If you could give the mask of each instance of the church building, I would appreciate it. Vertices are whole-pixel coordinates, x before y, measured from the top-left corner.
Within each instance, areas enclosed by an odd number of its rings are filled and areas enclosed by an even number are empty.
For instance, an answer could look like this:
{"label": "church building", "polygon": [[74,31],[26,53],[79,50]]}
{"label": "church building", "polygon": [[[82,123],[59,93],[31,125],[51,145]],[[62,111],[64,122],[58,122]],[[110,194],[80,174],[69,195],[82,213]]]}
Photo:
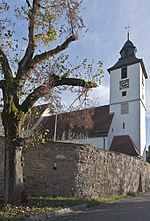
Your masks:
{"label": "church building", "polygon": [[[128,38],[120,52],[120,57],[116,64],[109,68],[108,72],[110,76],[110,104],[108,105],[91,108],[83,110],[60,114],[51,116],[47,116],[43,118],[44,128],[49,130],[48,137],[50,139],[59,141],[85,144],[89,144],[95,147],[118,152],[134,156],[140,156],[146,159],[146,110],[145,87],[145,81],[148,77],[143,61],[144,60],[136,58],[136,48],[133,43],[129,39],[129,33]],[[86,124],[81,124],[86,120]],[[78,123],[75,123],[76,119]]]}

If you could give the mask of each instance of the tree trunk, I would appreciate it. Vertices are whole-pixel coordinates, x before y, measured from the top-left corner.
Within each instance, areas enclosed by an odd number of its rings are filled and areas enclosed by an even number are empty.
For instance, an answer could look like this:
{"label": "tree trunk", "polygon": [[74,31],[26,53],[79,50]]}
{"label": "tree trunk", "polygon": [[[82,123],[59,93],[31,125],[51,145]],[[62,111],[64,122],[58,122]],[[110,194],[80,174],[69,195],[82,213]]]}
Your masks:
{"label": "tree trunk", "polygon": [[4,184],[5,182],[4,189],[4,195],[5,203],[11,203],[19,201],[21,201],[21,196],[24,189],[23,167],[23,158],[22,154],[23,150],[22,141],[20,137],[19,136],[19,123],[18,118],[14,115],[9,115],[7,111],[4,110],[2,116],[3,123],[5,130],[5,161],[4,180]]}
{"label": "tree trunk", "polygon": [[21,196],[24,188],[23,171],[23,164],[22,151],[22,147],[14,148],[14,147],[8,138],[6,138],[5,151],[5,172],[4,170],[5,186],[4,192],[5,198],[5,203],[11,203],[19,201],[21,201]]}

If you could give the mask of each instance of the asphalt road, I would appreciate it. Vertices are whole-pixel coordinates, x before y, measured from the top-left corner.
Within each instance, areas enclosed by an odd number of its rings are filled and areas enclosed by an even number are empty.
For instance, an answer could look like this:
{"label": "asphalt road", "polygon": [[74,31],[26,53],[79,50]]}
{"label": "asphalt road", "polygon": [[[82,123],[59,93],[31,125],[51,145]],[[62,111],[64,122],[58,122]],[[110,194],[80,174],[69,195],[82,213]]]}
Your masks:
{"label": "asphalt road", "polygon": [[58,221],[150,221],[150,193],[146,193],[136,197],[131,198],[127,199],[124,199],[116,202],[103,205],[96,206],[92,208],[85,211],[80,211],[73,214],[62,217],[55,219]]}

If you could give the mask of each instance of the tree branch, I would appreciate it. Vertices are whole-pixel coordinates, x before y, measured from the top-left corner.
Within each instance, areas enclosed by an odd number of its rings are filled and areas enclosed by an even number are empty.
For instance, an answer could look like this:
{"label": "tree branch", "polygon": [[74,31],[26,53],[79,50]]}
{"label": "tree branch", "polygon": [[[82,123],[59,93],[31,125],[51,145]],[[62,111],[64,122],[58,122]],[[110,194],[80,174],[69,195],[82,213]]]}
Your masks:
{"label": "tree branch", "polygon": [[25,113],[27,113],[29,110],[35,103],[39,98],[47,94],[46,88],[45,84],[44,84],[40,86],[35,89],[34,90],[33,92],[28,95],[28,96],[22,104],[21,106],[20,104],[20,109]]}
{"label": "tree branch", "polygon": [[0,63],[2,67],[2,72],[4,75],[5,80],[8,81],[12,81],[13,79],[13,75],[9,64],[8,60],[6,56],[0,47]]}
{"label": "tree branch", "polygon": [[34,66],[42,61],[43,61],[59,53],[64,50],[68,47],[70,43],[78,39],[74,36],[70,36],[64,43],[51,50],[47,52],[45,52],[39,55],[37,55],[32,59],[31,68],[35,67]]}
{"label": "tree branch", "polygon": [[58,76],[54,75],[53,74],[54,84],[55,86],[53,87],[65,85],[72,86],[76,86],[90,88],[97,87],[97,84],[94,82],[88,82],[82,79],[74,78],[68,78],[62,77],[62,78]]}
{"label": "tree branch", "polygon": [[26,2],[28,6],[29,9],[31,9],[31,6],[29,0],[26,0]]}
{"label": "tree branch", "polygon": [[[30,67],[31,61],[36,47],[34,39],[35,32],[36,26],[36,17],[38,13],[39,9],[39,0],[33,0],[33,4],[32,8],[29,11],[29,40],[27,48],[24,56],[20,62],[19,61],[18,71],[16,77],[17,83],[21,91],[23,85],[28,77],[27,72]],[[28,6],[30,6],[29,2],[27,1]]]}
{"label": "tree branch", "polygon": [[44,84],[38,87],[30,94],[28,96],[21,106],[20,107],[23,112],[28,112],[28,111],[35,103],[39,98],[47,94],[47,86],[51,87],[52,88],[59,86],[65,85],[72,86],[76,86],[90,88],[97,87],[97,84],[93,82],[86,82],[85,80],[74,78],[60,78],[59,76],[53,75],[50,78],[49,82],[53,82],[51,84],[46,86],[45,82]]}
{"label": "tree branch", "polygon": [[29,14],[29,40],[27,48],[24,56],[20,62],[19,63],[19,64],[21,67],[22,68],[26,67],[28,63],[32,57],[35,50],[35,45],[34,38],[36,22],[36,17],[38,13],[39,5],[39,0],[34,0],[33,3],[33,7],[30,9]]}
{"label": "tree branch", "polygon": [[[32,60],[32,57],[34,52],[34,47],[32,48],[34,45],[33,40],[31,35],[29,42],[29,45],[25,54],[24,58],[20,61],[18,71],[16,78],[18,86],[18,91],[22,91],[21,90],[25,82],[29,76],[31,72],[31,71],[35,66],[37,64],[59,53],[64,50],[68,47],[70,43],[78,39],[74,36],[70,36],[65,42],[53,49],[47,52],[45,52],[35,56]],[[31,45],[30,42],[30,40],[31,41]],[[33,53],[31,53],[32,51]],[[32,39],[32,42],[31,40]]]}

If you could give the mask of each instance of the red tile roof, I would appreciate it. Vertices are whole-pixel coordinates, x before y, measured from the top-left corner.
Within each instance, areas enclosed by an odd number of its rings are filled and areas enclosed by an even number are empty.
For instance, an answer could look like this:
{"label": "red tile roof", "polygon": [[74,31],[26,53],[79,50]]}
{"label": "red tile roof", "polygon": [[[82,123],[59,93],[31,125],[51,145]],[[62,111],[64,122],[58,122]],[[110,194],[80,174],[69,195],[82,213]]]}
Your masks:
{"label": "red tile roof", "polygon": [[114,136],[114,137],[111,144],[110,149],[112,151],[118,152],[133,156],[139,156],[140,154],[137,148],[129,135],[125,135],[121,136]]}
{"label": "red tile roof", "polygon": [[[104,105],[106,106],[102,106],[81,110],[59,114],[57,116],[57,133],[56,137],[58,140],[65,139],[72,139],[84,137],[103,137],[107,136],[113,116],[113,114],[109,114],[109,105]],[[54,135],[54,131],[55,125],[56,116],[52,114],[52,116],[45,117],[43,121],[43,130],[49,129],[48,138],[49,139],[53,139]]]}

